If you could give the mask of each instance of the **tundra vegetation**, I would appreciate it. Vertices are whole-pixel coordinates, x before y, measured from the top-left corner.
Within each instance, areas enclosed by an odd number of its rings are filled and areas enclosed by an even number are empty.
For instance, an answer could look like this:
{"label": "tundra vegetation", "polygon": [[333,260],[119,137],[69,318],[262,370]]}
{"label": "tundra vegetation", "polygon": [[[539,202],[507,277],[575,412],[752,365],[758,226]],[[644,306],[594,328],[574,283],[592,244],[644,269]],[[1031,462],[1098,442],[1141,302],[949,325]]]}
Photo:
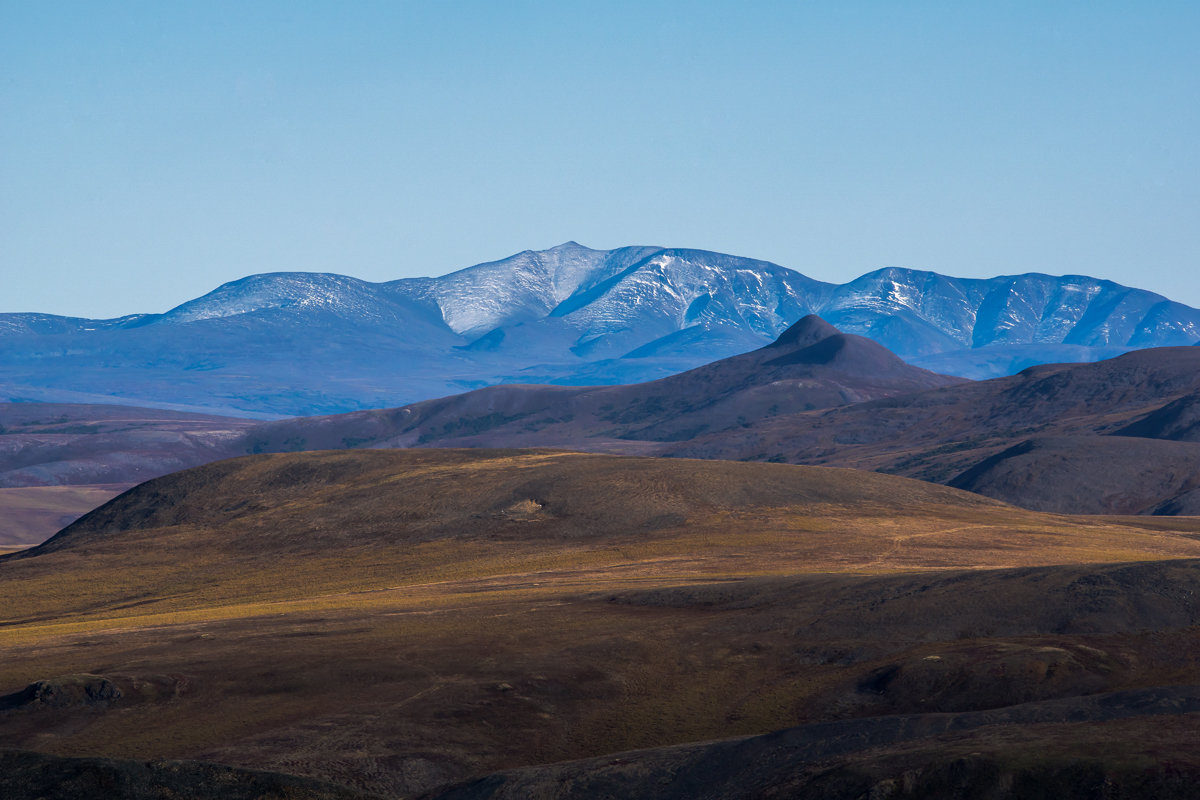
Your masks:
{"label": "tundra vegetation", "polygon": [[261,455],[217,462],[146,482],[85,516],[42,545],[0,558],[0,728],[9,797],[42,797],[47,774],[69,787],[114,780],[132,797],[157,797],[191,781],[197,792],[237,785],[254,797],[450,797],[757,796],[770,789],[801,797],[1019,796],[1030,785],[1062,788],[1061,797],[1185,796],[1200,772],[1200,678],[1200,528],[1192,517],[1069,517],[1026,510],[957,489],[889,475],[832,468],[524,450],[368,450]]}

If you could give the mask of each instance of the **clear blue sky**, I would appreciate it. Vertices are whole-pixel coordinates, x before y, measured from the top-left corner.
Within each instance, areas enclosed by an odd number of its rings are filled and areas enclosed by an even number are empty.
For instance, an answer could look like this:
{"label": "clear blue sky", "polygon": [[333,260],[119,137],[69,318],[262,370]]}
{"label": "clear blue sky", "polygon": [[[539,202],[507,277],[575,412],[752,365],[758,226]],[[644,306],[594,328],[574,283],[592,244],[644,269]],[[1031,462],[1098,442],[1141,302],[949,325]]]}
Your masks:
{"label": "clear blue sky", "polygon": [[247,273],[284,270],[332,271],[374,280],[434,274],[571,239],[599,249],[637,243],[697,247],[771,260],[818,278],[842,282],[879,266],[904,265],[968,277],[1022,272],[1085,273],[1155,290],[1200,307],[1200,2],[588,2],[72,2],[0,0],[0,309],[100,317],[165,309]]}

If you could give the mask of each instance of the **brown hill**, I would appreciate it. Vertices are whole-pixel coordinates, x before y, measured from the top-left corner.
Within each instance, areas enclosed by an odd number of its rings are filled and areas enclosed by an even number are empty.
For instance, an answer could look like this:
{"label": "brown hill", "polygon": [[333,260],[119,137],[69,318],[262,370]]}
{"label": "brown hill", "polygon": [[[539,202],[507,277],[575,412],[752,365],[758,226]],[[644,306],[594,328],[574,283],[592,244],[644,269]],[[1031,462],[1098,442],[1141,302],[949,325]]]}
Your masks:
{"label": "brown hill", "polygon": [[[241,446],[250,451],[286,451],[325,447],[514,446],[540,445],[592,451],[714,459],[767,461],[857,467],[954,485],[1035,510],[1069,513],[1191,514],[1197,508],[1191,469],[1200,457],[1200,442],[1194,442],[1196,399],[1200,394],[1200,348],[1188,347],[1141,350],[1105,362],[1037,366],[1014,376],[976,383],[950,380],[909,367],[874,342],[841,334],[817,318],[809,316],[765,348],[653,383],[593,389],[500,386],[398,409],[267,423],[248,433]],[[1118,458],[1118,467],[1109,470],[1107,458]]]}
{"label": "brown hill", "polygon": [[1199,444],[1188,440],[1193,399],[1200,393],[1200,349],[1185,347],[1137,351],[1102,363],[1038,366],[1013,376],[810,413],[760,420],[741,430],[716,433],[660,450],[675,456],[764,460],[848,466],[948,483],[1033,509],[1077,513],[1189,513]]}
{"label": "brown hill", "polygon": [[949,481],[948,485],[993,497],[1020,498],[1022,506],[1060,513],[1085,512],[1111,514],[1137,514],[1200,515],[1200,447],[1193,443],[1110,436],[1069,436],[1052,438],[1032,437],[983,461]]}
{"label": "brown hill", "polygon": [[819,318],[809,315],[787,330],[769,346],[649,383],[605,387],[497,386],[395,409],[265,423],[246,435],[247,451],[266,452],[337,447],[484,446],[581,446],[585,449],[636,450],[636,442],[684,441],[707,432],[738,428],[760,418],[845,404],[965,382],[910,366],[879,344],[862,337],[842,334]]}
{"label": "brown hill", "polygon": [[[1157,749],[1148,755],[1114,734],[1108,753],[1186,764],[1195,738],[1177,734],[1191,701],[1170,688],[1200,684],[1200,530],[1187,519],[1061,517],[1025,511],[951,488],[866,472],[770,464],[651,459],[543,451],[407,450],[262,455],[211,464],[147,482],[85,517],[42,547],[0,560],[0,744],[48,754],[126,759],[195,759],[306,776],[388,796],[406,796],[498,770],[822,724],[852,724],[846,742],[909,714],[908,731],[936,735],[946,715],[989,713],[986,736],[1023,738],[1031,721],[1054,722],[1072,760],[1103,720],[1142,726],[1152,713]],[[865,750],[844,753],[876,783],[937,760],[961,745],[924,737],[887,739],[893,749],[877,771]],[[1050,703],[1034,716],[1017,707]],[[735,763],[717,777],[736,780]]]}

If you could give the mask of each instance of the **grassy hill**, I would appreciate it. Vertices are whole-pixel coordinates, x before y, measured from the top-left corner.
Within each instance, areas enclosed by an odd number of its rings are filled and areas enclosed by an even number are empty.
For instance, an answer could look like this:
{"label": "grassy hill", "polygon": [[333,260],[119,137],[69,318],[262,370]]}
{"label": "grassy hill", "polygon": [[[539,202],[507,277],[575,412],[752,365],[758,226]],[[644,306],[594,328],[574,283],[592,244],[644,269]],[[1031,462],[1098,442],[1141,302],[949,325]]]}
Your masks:
{"label": "grassy hill", "polygon": [[[0,559],[0,744],[47,754],[128,759],[196,759],[305,776],[387,796],[407,796],[497,770],[837,722],[969,713],[1059,702],[1062,725],[1087,726],[1112,711],[1094,698],[1200,683],[1200,526],[1193,519],[1063,517],[1026,511],[956,489],[874,473],[772,464],[650,459],[546,451],[330,451],[248,457],[201,466],[142,484],[81,519],[44,545]],[[999,716],[988,730],[1018,724]]]}

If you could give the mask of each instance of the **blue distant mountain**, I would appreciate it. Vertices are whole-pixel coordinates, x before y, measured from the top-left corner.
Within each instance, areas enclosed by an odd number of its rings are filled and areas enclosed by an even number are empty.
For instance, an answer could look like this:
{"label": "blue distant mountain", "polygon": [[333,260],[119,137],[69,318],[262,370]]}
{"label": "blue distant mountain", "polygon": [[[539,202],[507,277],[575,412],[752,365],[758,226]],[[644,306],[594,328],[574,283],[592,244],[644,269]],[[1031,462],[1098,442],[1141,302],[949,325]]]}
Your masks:
{"label": "blue distant mountain", "polygon": [[93,320],[34,314],[0,314],[0,400],[122,403],[265,417],[325,413],[399,405],[496,383],[613,384],[654,379],[763,346],[805,315],[816,314],[843,331],[873,339],[917,366],[970,378],[992,377],[1052,361],[1094,361],[1133,349],[1200,342],[1200,311],[1152,293],[1084,276],[1025,275],[963,280],[917,270],[886,267],[841,285],[820,282],[777,264],[704,251],[647,247],[595,250],[570,242],[545,251],[529,251],[439,277],[373,283],[335,274],[275,273],[248,276],[162,314]]}

